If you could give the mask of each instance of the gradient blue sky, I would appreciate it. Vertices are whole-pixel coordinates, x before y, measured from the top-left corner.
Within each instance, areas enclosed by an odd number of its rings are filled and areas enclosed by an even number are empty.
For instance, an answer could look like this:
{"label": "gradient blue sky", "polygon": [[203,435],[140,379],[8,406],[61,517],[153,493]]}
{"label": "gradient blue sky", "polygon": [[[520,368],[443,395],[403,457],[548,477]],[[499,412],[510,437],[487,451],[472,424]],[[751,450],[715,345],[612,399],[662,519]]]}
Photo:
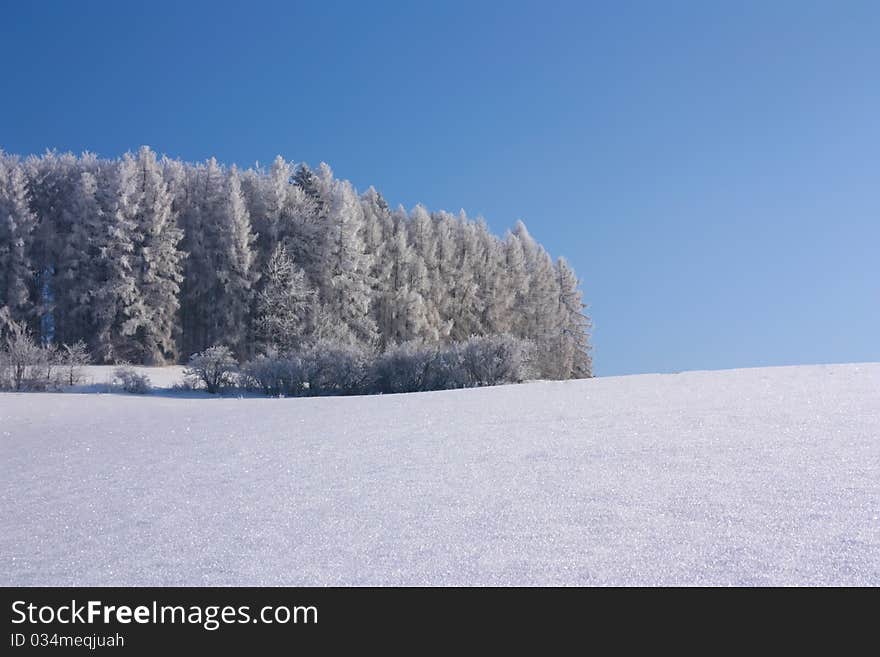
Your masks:
{"label": "gradient blue sky", "polygon": [[375,185],[390,202],[480,213],[499,234],[520,217],[553,255],[564,255],[577,268],[593,316],[596,371],[600,375],[806,363],[880,360],[880,2],[444,2],[440,3],[218,2],[3,2],[0,8],[0,149],[25,155],[53,148],[115,156],[144,144],[189,161],[214,156],[227,163],[269,162],[278,153],[297,161],[326,162],[360,189]]}

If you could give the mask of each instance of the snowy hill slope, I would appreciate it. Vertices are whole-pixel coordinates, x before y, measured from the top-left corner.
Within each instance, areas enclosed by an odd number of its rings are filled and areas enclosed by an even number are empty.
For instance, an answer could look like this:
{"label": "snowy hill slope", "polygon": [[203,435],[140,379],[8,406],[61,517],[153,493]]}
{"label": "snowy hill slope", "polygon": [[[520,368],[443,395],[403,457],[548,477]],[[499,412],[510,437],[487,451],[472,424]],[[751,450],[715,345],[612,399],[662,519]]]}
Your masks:
{"label": "snowy hill slope", "polygon": [[0,394],[0,585],[590,584],[880,584],[880,363],[648,375],[379,397],[298,399],[140,397],[112,394]]}

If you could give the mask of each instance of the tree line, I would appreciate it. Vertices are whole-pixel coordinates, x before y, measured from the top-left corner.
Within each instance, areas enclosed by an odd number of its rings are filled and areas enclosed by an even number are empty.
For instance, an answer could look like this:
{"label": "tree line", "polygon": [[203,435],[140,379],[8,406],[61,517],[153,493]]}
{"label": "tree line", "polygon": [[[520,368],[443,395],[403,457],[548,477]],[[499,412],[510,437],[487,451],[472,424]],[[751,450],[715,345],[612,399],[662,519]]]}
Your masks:
{"label": "tree line", "polygon": [[532,366],[536,377],[561,379],[591,376],[589,328],[577,277],[563,257],[555,261],[520,222],[502,238],[493,235],[483,221],[418,206],[409,211],[391,207],[373,187],[359,195],[348,181],[337,179],[325,163],[314,169],[276,158],[270,167],[224,167],[213,158],[198,164],[157,156],[148,146],[115,159],[55,152],[22,158],[0,152],[0,322],[24,324],[44,345],[84,343],[95,362],[178,363],[217,344],[229,347],[237,359],[246,360],[261,354],[295,353],[319,343],[354,346],[377,355],[404,343],[460,344],[475,336],[509,335],[533,344]]}

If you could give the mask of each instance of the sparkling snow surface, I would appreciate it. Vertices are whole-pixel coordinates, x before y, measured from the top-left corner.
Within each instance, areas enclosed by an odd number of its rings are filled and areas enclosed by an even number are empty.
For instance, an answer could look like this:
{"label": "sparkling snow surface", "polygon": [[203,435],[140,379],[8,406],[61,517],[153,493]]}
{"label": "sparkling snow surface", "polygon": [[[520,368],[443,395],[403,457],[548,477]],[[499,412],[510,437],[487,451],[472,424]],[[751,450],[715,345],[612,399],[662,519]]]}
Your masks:
{"label": "sparkling snow surface", "polygon": [[0,394],[0,585],[29,585],[712,584],[880,584],[880,363],[648,375],[380,397],[297,399],[219,399],[166,392],[143,397],[114,394]]}
{"label": "sparkling snow surface", "polygon": [[[88,392],[107,392],[111,387],[114,377],[114,371],[118,368],[115,366],[90,366],[83,369],[83,378],[80,385],[76,386],[75,391]],[[134,366],[133,369],[148,376],[151,386],[158,389],[170,389],[173,385],[183,383],[185,366],[153,367]]]}

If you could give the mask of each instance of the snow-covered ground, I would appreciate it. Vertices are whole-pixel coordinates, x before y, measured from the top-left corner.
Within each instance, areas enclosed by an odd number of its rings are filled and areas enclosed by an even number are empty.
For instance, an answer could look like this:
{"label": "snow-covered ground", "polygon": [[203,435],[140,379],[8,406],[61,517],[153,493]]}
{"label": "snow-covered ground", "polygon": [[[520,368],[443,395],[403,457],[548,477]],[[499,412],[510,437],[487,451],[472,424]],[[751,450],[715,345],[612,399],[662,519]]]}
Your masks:
{"label": "snow-covered ground", "polygon": [[[74,388],[74,392],[109,392],[113,383],[116,366],[88,366],[83,369],[83,377],[79,384]],[[134,370],[149,377],[152,386],[161,392],[169,391],[176,385],[184,383],[184,366],[154,367],[132,366]]]}
{"label": "snow-covered ground", "polygon": [[880,584],[880,363],[635,376],[378,397],[293,399],[177,397],[172,393],[141,397],[116,394],[0,394],[0,585],[648,584]]}

